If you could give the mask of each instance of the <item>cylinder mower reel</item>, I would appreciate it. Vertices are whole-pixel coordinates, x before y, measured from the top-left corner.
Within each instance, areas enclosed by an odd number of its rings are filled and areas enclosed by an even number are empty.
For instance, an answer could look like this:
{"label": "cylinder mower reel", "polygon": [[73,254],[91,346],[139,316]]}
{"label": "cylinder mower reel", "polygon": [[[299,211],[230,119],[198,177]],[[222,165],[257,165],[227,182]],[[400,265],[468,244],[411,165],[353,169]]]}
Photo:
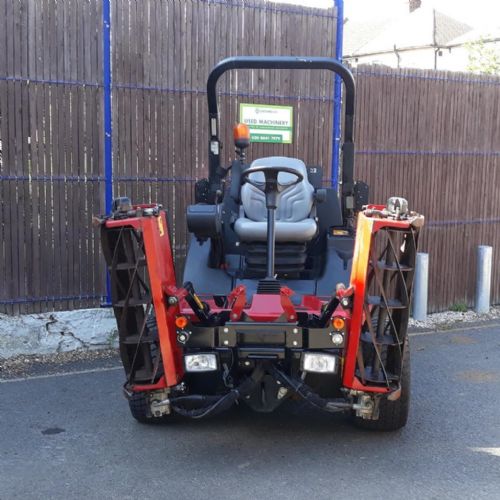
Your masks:
{"label": "cylinder mower reel", "polygon": [[[166,212],[159,204],[133,204],[126,196],[115,199],[111,214],[100,218],[102,248],[110,275],[112,303],[119,331],[120,354],[126,375],[124,389],[133,417],[140,422],[168,421],[175,415],[196,419],[213,416],[240,402],[259,412],[271,412],[289,398],[300,399],[322,412],[349,412],[356,424],[375,430],[397,430],[406,424],[410,397],[410,354],[407,329],[418,238],[425,218],[409,209],[406,199],[392,196],[385,205],[368,204],[368,186],[354,179],[354,123],[355,87],[352,73],[336,59],[316,57],[242,57],[227,58],[215,66],[208,77],[208,178],[196,181],[195,204],[186,207],[187,226],[191,236],[181,280],[177,282]],[[230,165],[222,165],[216,83],[225,72],[237,69],[330,70],[344,81],[344,141],[342,147],[342,189],[323,188],[323,165],[307,165],[299,158],[275,156],[246,160],[253,139],[248,124],[240,123],[233,128],[235,158]]]}

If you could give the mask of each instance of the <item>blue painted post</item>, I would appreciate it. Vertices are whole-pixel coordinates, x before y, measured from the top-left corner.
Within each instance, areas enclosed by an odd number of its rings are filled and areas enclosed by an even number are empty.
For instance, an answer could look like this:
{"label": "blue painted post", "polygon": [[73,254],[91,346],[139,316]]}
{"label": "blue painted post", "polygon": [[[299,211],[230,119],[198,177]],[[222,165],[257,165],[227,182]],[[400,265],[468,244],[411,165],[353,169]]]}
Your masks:
{"label": "blue painted post", "polygon": [[[333,133],[332,155],[331,176],[331,186],[337,190],[339,183],[340,161],[341,124],[342,102],[342,79],[336,74],[334,85],[334,110]],[[334,0],[334,4],[337,8],[336,43],[336,48],[335,55],[337,60],[341,62],[343,53],[343,31],[344,9],[344,0]]]}
{"label": "blue painted post", "polygon": [[[109,214],[112,208],[113,192],[112,144],[112,121],[111,98],[111,23],[110,0],[102,0],[102,15],[103,25],[102,29],[103,43],[103,77],[104,121],[104,160],[105,182],[105,213]],[[111,286],[109,273],[107,273],[106,286],[106,305],[111,305]]]}

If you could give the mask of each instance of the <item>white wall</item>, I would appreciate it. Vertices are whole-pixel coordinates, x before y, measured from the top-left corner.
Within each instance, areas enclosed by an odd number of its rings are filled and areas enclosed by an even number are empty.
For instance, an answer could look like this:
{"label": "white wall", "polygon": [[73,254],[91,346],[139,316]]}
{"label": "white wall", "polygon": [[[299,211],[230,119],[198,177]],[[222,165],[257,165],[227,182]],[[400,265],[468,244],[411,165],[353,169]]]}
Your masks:
{"label": "white wall", "polygon": [[[396,53],[382,54],[360,57],[355,61],[350,61],[353,66],[360,64],[380,64],[395,68],[399,67],[403,67],[425,69],[435,69],[435,53],[433,48],[427,48],[425,49],[418,49],[409,51],[399,52],[399,62]],[[462,71],[467,71],[469,59],[469,52],[466,47],[462,46],[449,49],[445,48],[440,50],[441,54],[437,56],[436,62],[438,70]],[[490,42],[488,46],[493,46],[500,52],[500,42]]]}
{"label": "white wall", "polygon": [[434,53],[433,49],[421,49],[416,50],[394,53],[396,52],[359,57],[352,65],[363,64],[380,64],[395,68],[399,67],[403,67],[427,69],[434,69]]}

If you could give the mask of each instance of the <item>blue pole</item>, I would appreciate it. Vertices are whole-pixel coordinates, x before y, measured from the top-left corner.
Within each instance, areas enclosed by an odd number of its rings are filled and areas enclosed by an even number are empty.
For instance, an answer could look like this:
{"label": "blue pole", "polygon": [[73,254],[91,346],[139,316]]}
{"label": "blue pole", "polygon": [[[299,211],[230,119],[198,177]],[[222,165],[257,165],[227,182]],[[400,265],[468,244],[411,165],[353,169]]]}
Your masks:
{"label": "blue pole", "polygon": [[[105,182],[105,214],[111,213],[113,196],[113,179],[112,156],[112,121],[111,98],[111,25],[110,0],[102,0],[102,15],[103,25],[102,29],[103,43],[103,77],[104,121],[104,160]],[[111,305],[111,286],[109,273],[107,273],[106,284],[106,305]]]}
{"label": "blue pole", "polygon": [[[336,74],[334,85],[334,109],[333,132],[332,157],[331,174],[331,186],[337,190],[339,183],[340,161],[341,126],[342,100],[342,82],[340,77]],[[334,0],[334,4],[337,8],[336,44],[335,56],[338,61],[342,62],[343,50],[343,31],[344,9],[344,0]]]}

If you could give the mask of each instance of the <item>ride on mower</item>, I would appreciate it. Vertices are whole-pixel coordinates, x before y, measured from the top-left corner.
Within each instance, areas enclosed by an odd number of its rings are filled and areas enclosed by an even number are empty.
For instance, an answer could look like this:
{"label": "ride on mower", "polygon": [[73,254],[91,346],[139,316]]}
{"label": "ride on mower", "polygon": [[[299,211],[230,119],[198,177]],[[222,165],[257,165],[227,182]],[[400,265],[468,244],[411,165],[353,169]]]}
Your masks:
{"label": "ride on mower", "polygon": [[[299,398],[327,412],[350,412],[357,424],[377,430],[394,430],[406,425],[410,393],[410,354],[407,331],[411,293],[418,239],[424,217],[408,210],[407,200],[391,197],[386,205],[368,205],[367,185],[353,181],[354,146],[353,137],[355,86],[351,72],[335,59],[311,57],[232,57],[219,62],[210,73],[207,85],[209,116],[209,177],[195,183],[195,204],[187,207],[187,226],[191,235],[181,286],[177,286],[165,210],[158,204],[132,205],[127,197],[114,200],[112,213],[101,219],[102,245],[110,276],[112,304],[118,325],[120,352],[126,375],[124,389],[133,416],[142,423],[168,420],[175,413],[194,419],[213,415],[242,402],[257,411],[270,412],[289,398]],[[250,140],[248,126],[239,123],[234,129],[235,158],[227,169],[221,165],[216,83],[223,73],[235,69],[329,70],[341,76],[345,87],[345,114],[341,190],[323,187],[321,166],[307,166],[299,159],[279,156],[245,160]]]}

